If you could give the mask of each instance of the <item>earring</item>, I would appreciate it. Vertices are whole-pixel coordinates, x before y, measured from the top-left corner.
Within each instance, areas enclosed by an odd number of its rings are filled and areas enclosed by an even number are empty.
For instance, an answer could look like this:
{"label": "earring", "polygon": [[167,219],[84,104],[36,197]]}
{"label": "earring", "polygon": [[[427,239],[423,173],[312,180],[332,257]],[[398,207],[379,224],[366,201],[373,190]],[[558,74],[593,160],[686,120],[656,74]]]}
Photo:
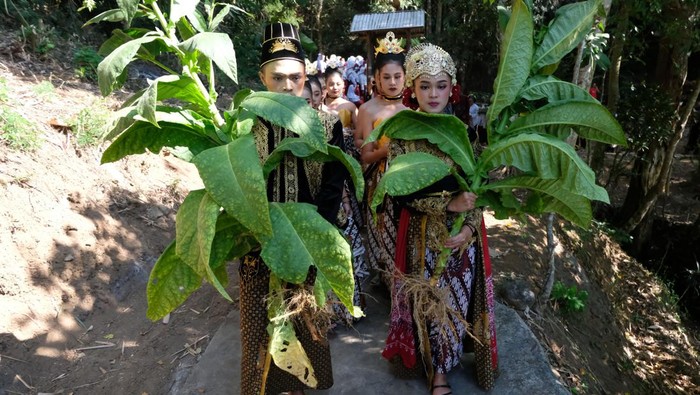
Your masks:
{"label": "earring", "polygon": [[411,92],[411,98],[414,98],[415,100],[416,97],[414,92]]}

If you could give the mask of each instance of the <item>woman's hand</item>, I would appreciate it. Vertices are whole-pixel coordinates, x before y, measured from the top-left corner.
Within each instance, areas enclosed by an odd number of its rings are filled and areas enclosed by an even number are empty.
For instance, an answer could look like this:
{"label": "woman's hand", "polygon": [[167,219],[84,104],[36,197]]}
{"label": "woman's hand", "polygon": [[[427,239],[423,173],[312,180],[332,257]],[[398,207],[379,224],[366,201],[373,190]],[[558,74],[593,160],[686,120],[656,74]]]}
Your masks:
{"label": "woman's hand", "polygon": [[462,192],[451,199],[447,206],[447,210],[453,212],[463,212],[475,209],[475,202],[478,196],[471,192]]}
{"label": "woman's hand", "polygon": [[455,248],[459,248],[470,242],[474,236],[470,226],[465,225],[458,234],[446,240],[444,247],[453,249]]}

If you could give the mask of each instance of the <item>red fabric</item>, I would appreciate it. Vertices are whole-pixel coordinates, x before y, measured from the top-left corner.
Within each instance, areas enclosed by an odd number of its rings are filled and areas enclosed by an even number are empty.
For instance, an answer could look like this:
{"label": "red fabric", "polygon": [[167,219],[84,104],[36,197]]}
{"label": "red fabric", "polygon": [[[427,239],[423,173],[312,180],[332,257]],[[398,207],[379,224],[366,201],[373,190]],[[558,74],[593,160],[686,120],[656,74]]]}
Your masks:
{"label": "red fabric", "polygon": [[490,346],[492,358],[491,360],[493,369],[498,370],[498,359],[497,342],[494,321],[495,323],[495,315],[493,295],[493,285],[491,281],[492,273],[491,263],[485,222],[482,216],[480,237],[482,242],[485,277],[487,284],[487,303],[489,307],[490,321],[491,342]]}
{"label": "red fabric", "polygon": [[[402,360],[403,364],[408,368],[412,368],[416,365],[417,359],[417,353],[410,302],[405,292],[401,292],[402,283],[398,278],[394,278],[392,290],[392,308],[391,312],[389,333],[386,342],[386,346],[382,352],[382,356],[389,360],[398,355]],[[410,220],[410,213],[407,208],[403,208],[400,214],[399,225],[397,235],[395,259],[395,267],[402,273],[406,273],[406,255],[408,239],[408,232]]]}

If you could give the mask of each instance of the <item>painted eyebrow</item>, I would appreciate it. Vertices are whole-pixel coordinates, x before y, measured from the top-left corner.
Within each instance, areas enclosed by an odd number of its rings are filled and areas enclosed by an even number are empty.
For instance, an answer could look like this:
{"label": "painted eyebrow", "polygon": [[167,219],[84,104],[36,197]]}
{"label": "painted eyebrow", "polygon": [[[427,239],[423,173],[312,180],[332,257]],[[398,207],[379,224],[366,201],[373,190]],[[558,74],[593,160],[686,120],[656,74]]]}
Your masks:
{"label": "painted eyebrow", "polygon": [[273,76],[276,77],[300,77],[301,75],[301,73],[285,74],[286,73],[273,72]]}

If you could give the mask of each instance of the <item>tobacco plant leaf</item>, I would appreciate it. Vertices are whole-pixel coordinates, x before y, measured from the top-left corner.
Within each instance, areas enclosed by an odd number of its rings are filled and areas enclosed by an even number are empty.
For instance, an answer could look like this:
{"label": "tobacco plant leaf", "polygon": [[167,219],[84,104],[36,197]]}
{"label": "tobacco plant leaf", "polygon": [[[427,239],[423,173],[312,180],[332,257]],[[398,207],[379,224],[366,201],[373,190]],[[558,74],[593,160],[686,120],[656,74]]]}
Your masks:
{"label": "tobacco plant leaf", "polygon": [[555,212],[570,221],[584,228],[588,226],[592,218],[592,214],[590,202],[586,197],[573,193],[562,186],[560,180],[546,180],[534,177],[526,176],[516,176],[493,182],[483,185],[482,190],[491,190],[496,191],[503,190],[510,191],[516,189],[526,189],[541,195],[541,205],[535,209],[532,206],[528,207],[524,207],[522,211],[532,214],[539,214],[543,212]]}
{"label": "tobacco plant leaf", "polygon": [[326,146],[329,153],[325,154],[310,146],[306,141],[299,138],[285,138],[268,157],[263,165],[263,169],[264,177],[267,179],[269,175],[281,162],[288,152],[297,157],[320,162],[340,161],[349,172],[351,178],[354,186],[357,199],[362,200],[365,184],[361,166],[354,158],[346,153],[338,147],[331,145]]}
{"label": "tobacco plant leaf", "polygon": [[191,294],[201,286],[202,278],[188,265],[181,259],[177,256],[175,241],[173,241],[160,256],[151,272],[147,287],[147,317],[154,321],[162,318],[184,302],[190,294]]}
{"label": "tobacco plant leaf", "polygon": [[186,148],[179,157],[188,161],[196,155],[218,145],[213,140],[202,134],[203,130],[198,130],[188,125],[166,122],[159,122],[160,128],[146,122],[139,121],[132,124],[104,151],[101,160],[102,164],[116,161],[130,155],[148,152],[158,153],[164,147],[182,147]]}
{"label": "tobacco plant leaf", "polygon": [[180,20],[180,18],[190,16],[195,11],[197,6],[200,1],[198,0],[172,0],[170,9],[170,13],[169,17],[172,22],[176,22]]}
{"label": "tobacco plant leaf", "polygon": [[240,137],[228,144],[209,149],[196,156],[193,161],[199,172],[206,189],[216,202],[245,227],[250,230],[257,239],[261,241],[269,237],[272,233],[272,227],[269,213],[265,181],[263,175],[254,141],[252,135],[248,134]]}
{"label": "tobacco plant leaf", "polygon": [[132,61],[139,50],[142,44],[148,43],[157,40],[161,40],[160,36],[155,34],[142,37],[126,42],[114,50],[104,59],[100,63],[97,68],[98,80],[98,85],[103,96],[109,95],[112,91],[120,86],[123,81],[119,78],[125,70],[126,66]]}
{"label": "tobacco plant leaf", "polygon": [[463,122],[454,116],[446,114],[432,114],[416,111],[404,110],[385,120],[372,131],[366,143],[376,141],[382,136],[405,140],[412,140],[425,139],[434,144],[443,152],[449,155],[462,169],[467,174],[473,174],[475,166],[475,162],[471,144],[469,140],[467,130]]}
{"label": "tobacco plant leaf", "polygon": [[578,155],[571,146],[553,136],[527,133],[523,133],[502,140],[485,148],[481,155],[477,164],[479,174],[487,172],[504,164],[515,167],[529,175],[534,176],[547,180],[560,179],[562,187],[576,194],[608,203],[609,199],[605,189],[595,184],[595,174]]}
{"label": "tobacco plant leaf", "polygon": [[313,367],[302,345],[296,336],[294,328],[288,317],[283,317],[285,310],[285,303],[282,292],[283,286],[279,279],[274,275],[270,276],[269,288],[272,296],[268,303],[268,317],[270,321],[267,327],[268,334],[270,338],[268,351],[277,367],[293,375],[310,388],[314,388],[318,385]]}
{"label": "tobacco plant leaf", "polygon": [[215,251],[213,244],[216,234],[216,225],[220,210],[219,204],[204,190],[196,190],[189,193],[178,210],[176,218],[176,252],[180,258],[188,264],[198,275],[203,277],[209,282],[228,300],[233,301],[213,271],[211,261],[213,252],[218,252],[218,256],[214,266],[217,267],[226,256],[233,245],[233,239],[222,233],[218,243],[217,248],[224,251]]}
{"label": "tobacco plant leaf", "polygon": [[567,137],[573,128],[581,137],[591,140],[626,146],[626,137],[619,123],[606,108],[596,101],[584,100],[565,100],[548,104],[524,116],[515,119],[507,130],[506,135],[525,133],[546,133],[556,136]]}
{"label": "tobacco plant leaf", "polygon": [[271,92],[253,92],[248,95],[240,102],[239,107],[250,111],[258,116],[295,133],[312,147],[321,152],[327,153],[327,139],[325,130],[316,111],[308,105],[304,99],[289,95]]}
{"label": "tobacco plant leaf", "polygon": [[344,305],[348,307],[353,316],[359,317],[363,314],[360,309],[353,306],[354,281],[350,245],[338,229],[327,221],[316,211],[316,207],[307,203],[289,202],[285,203],[270,203],[270,215],[273,226],[273,235],[262,244],[261,256],[273,274],[282,280],[298,285],[305,281],[310,265],[317,267],[316,284],[325,290],[332,289]]}
{"label": "tobacco plant leaf", "polygon": [[492,97],[492,102],[487,112],[487,123],[489,130],[489,139],[491,143],[491,125],[499,116],[503,110],[514,102],[520,90],[528,77],[531,64],[533,51],[533,21],[529,10],[522,0],[515,0],[513,6],[510,18],[503,36],[500,52],[500,60],[497,77],[494,82],[494,93]]}
{"label": "tobacco plant leaf", "polygon": [[372,212],[376,212],[376,208],[382,203],[386,194],[393,196],[402,196],[411,194],[429,186],[441,179],[450,174],[450,167],[441,160],[434,156],[426,153],[418,152],[412,152],[406,154],[400,155],[391,161],[388,169],[381,179],[376,188],[370,205]]}
{"label": "tobacco plant leaf", "polygon": [[188,53],[193,53],[197,51],[213,61],[223,73],[236,83],[238,83],[237,76],[237,64],[233,44],[229,36],[224,33],[202,32],[179,44],[178,47],[182,50]]}

